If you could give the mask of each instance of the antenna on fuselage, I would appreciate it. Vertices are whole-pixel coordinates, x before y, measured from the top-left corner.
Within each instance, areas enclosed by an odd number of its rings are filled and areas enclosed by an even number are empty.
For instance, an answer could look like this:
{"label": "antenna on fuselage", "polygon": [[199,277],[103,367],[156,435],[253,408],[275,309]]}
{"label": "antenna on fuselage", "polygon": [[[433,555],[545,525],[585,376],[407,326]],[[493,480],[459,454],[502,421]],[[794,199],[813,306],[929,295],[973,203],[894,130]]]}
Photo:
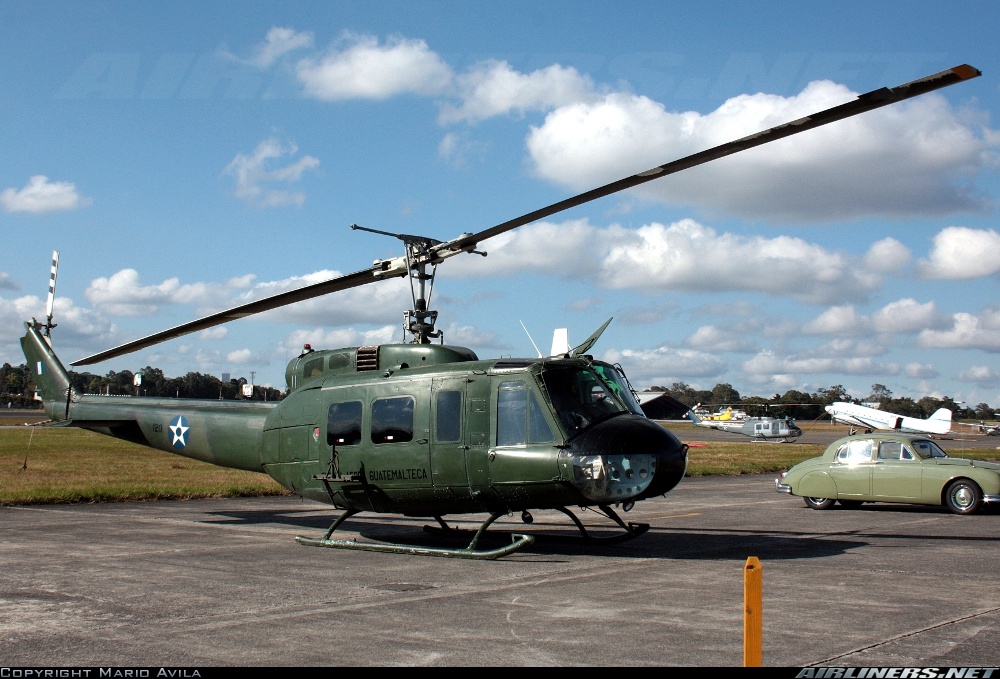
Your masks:
{"label": "antenna on fuselage", "polygon": [[538,348],[534,341],[523,322],[524,321],[519,321],[526,334],[528,338],[535,350],[537,354],[538,358],[543,358],[541,351]]}

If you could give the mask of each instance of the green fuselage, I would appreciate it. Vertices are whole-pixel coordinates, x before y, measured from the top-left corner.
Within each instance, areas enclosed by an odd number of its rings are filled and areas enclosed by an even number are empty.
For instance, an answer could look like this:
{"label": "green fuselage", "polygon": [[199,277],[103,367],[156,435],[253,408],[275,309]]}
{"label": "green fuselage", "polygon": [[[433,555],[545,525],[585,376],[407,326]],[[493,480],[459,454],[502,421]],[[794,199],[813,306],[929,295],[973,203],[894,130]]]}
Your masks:
{"label": "green fuselage", "polygon": [[668,431],[642,416],[615,367],[583,358],[480,361],[469,349],[436,345],[387,345],[305,353],[291,362],[287,372],[290,394],[280,402],[204,400],[84,395],[69,388],[69,377],[38,328],[30,325],[22,342],[47,411],[53,420],[221,466],[266,473],[296,494],[346,509],[434,516],[455,513],[512,511],[627,502],[666,492],[680,480],[686,467],[686,448]]}

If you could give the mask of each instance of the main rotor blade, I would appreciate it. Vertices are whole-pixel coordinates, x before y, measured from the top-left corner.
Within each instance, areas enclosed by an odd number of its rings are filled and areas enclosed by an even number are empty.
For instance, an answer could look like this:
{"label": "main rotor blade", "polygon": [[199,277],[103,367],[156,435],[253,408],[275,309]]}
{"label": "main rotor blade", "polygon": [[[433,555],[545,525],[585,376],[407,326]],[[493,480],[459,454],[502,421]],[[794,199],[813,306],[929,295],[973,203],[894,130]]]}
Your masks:
{"label": "main rotor blade", "polygon": [[[379,267],[373,267],[255,301],[156,333],[148,336],[73,362],[72,366],[90,365],[136,351],[162,342],[228,322],[297,302],[379,281],[375,274]],[[405,271],[397,276],[405,275]]]}
{"label": "main rotor blade", "polygon": [[981,75],[981,71],[964,63],[951,69],[891,88],[881,88],[858,96],[856,100],[691,155],[605,185],[534,211],[471,235],[461,237],[446,244],[450,249],[474,246],[479,242],[574,207],[704,163],[824,125],[949,86]]}
{"label": "main rotor blade", "polygon": [[[968,65],[962,65],[892,88],[883,88],[861,95],[855,100],[671,162],[591,190],[470,235],[462,236],[446,243],[436,243],[430,248],[431,260],[435,251],[456,253],[462,250],[472,250],[479,242],[571,208],[701,164],[871,110],[907,99],[982,75],[980,71]],[[89,365],[139,350],[170,339],[297,302],[371,283],[390,277],[407,275],[407,271],[390,270],[377,264],[370,268],[253,302],[166,330],[71,363],[74,366]]]}

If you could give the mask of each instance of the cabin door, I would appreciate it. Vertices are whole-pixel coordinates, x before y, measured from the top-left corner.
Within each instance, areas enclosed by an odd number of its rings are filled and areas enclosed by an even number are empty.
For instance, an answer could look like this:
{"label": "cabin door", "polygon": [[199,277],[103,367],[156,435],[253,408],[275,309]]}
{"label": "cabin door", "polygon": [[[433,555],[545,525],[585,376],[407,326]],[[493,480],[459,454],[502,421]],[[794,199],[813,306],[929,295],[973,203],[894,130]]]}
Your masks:
{"label": "cabin door", "polygon": [[431,454],[432,484],[436,487],[467,487],[468,483],[466,453],[468,449],[467,440],[467,419],[465,413],[467,405],[466,388],[467,382],[464,376],[460,378],[455,377],[435,378],[433,382],[431,412]]}

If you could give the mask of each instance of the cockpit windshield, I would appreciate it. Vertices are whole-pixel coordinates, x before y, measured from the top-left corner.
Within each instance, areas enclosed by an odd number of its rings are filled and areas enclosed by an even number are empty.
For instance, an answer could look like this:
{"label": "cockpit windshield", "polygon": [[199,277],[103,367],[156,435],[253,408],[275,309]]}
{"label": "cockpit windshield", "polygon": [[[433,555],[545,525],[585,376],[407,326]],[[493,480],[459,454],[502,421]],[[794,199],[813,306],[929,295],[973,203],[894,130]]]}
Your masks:
{"label": "cockpit windshield", "polygon": [[629,408],[616,396],[613,388],[606,382],[602,380],[594,369],[578,365],[562,367],[548,367],[542,371],[541,378],[562,425],[571,436],[581,430],[615,415],[629,412]]}
{"label": "cockpit windshield", "polygon": [[626,406],[634,414],[645,416],[644,412],[636,398],[632,389],[620,366],[611,364],[601,361],[594,361],[593,364],[596,371],[603,379],[611,390]]}

